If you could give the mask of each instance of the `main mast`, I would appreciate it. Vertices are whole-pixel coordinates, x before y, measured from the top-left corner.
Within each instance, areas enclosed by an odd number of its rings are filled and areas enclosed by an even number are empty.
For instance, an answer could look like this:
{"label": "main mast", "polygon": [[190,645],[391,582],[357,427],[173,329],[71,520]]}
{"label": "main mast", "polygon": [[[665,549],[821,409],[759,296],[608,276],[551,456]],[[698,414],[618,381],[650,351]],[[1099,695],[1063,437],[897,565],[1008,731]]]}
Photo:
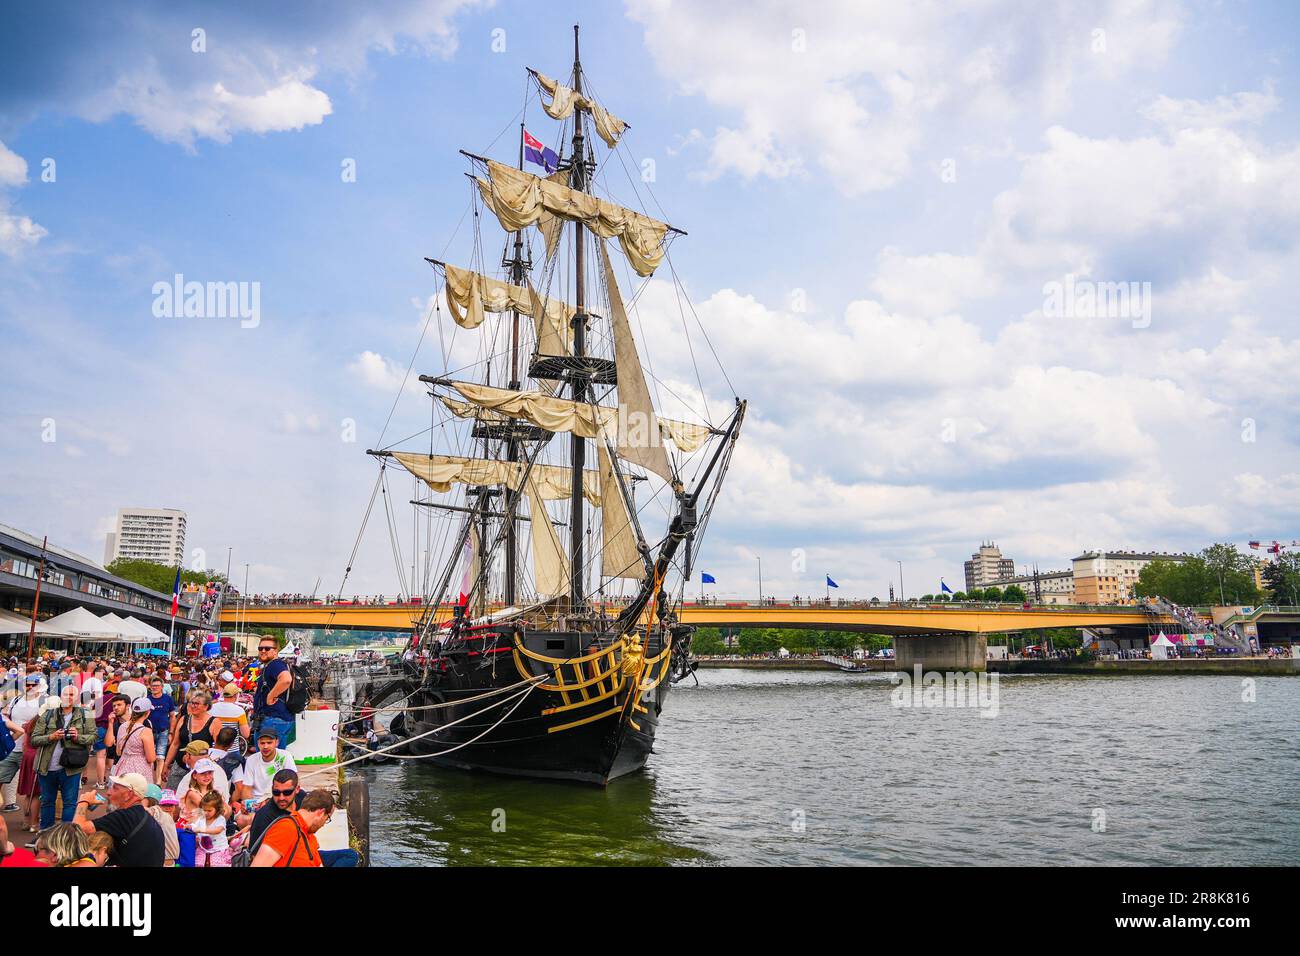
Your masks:
{"label": "main mast", "polygon": [[[516,523],[512,496],[506,496],[511,503],[505,516],[506,526],[506,547],[504,598],[505,606],[513,606],[516,600],[517,556]],[[526,263],[523,254],[522,229],[514,233],[514,256],[502,264],[509,267],[512,282],[519,287],[523,285],[532,261]],[[511,368],[509,388],[518,391],[521,387],[518,362],[520,313],[516,307],[512,312],[511,341]],[[518,462],[520,447],[515,423],[510,422],[507,436],[507,461]],[[524,124],[521,120],[520,126],[518,166],[521,171],[524,167]]]}
{"label": "main mast", "polygon": [[[570,596],[572,608],[576,610],[585,603],[584,562],[584,496],[585,440],[579,437],[575,429],[571,436]],[[573,357],[580,360],[585,354],[585,340],[586,324],[584,278],[584,250],[585,230],[582,221],[575,221],[575,314],[573,320]],[[583,110],[577,109],[574,114],[570,179],[570,188],[582,192],[587,192],[587,167],[584,157]],[[581,362],[575,362],[572,395],[575,402],[587,401],[587,380],[580,370]],[[582,94],[582,74],[579,55],[579,26],[574,25],[574,91]]]}

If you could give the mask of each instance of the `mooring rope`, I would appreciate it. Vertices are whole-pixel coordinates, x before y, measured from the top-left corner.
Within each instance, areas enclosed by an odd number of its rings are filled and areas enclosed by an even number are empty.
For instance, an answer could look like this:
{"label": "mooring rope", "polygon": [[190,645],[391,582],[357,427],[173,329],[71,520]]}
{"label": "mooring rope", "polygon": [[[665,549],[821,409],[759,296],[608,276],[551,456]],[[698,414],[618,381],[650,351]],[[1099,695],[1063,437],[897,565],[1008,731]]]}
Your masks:
{"label": "mooring rope", "polygon": [[[334,772],[343,767],[363,761],[376,754],[384,753],[404,746],[416,740],[435,734],[464,722],[505,703],[514,698],[507,698],[456,720],[411,737],[406,738],[390,746],[372,751],[367,750],[365,755],[306,771],[300,774],[300,779],[317,773]],[[480,734],[470,740],[438,753],[419,755],[391,755],[399,759],[418,759],[441,756],[455,751],[476,742],[497,727],[515,711],[526,697],[543,681],[548,679],[548,675],[540,675],[524,683],[530,685],[514,696],[519,699],[512,708],[495,723]]]}

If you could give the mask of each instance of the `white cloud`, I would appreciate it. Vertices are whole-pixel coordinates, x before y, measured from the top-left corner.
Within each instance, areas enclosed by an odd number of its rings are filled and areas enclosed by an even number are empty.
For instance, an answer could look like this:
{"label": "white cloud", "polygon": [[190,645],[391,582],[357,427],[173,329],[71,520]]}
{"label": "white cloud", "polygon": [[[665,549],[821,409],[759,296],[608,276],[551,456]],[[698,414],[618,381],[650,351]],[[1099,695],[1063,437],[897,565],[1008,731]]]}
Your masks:
{"label": "white cloud", "polygon": [[360,353],[347,367],[347,372],[366,386],[393,394],[402,388],[406,372],[395,363],[378,353],[367,350]]}
{"label": "white cloud", "polygon": [[[686,94],[702,96],[729,117],[713,131],[706,179],[733,172],[744,178],[784,178],[802,172],[826,173],[841,192],[852,195],[888,188],[906,176],[932,119],[967,114],[1005,123],[1027,105],[1059,109],[1069,103],[1071,83],[1079,72],[1112,77],[1162,64],[1180,27],[1179,7],[1165,0],[1117,0],[1084,8],[1061,1],[1031,5],[974,1],[957,10],[953,6],[838,0],[810,5],[791,0],[757,5],[659,0],[628,0],[628,14],[645,27],[645,41],[659,69]],[[1093,52],[1092,29],[1102,23],[1107,30],[1105,53]]]}
{"label": "white cloud", "polygon": [[1024,157],[1019,182],[993,200],[993,222],[981,252],[998,267],[1089,273],[1102,280],[1178,280],[1205,274],[1215,254],[1261,248],[1282,251],[1294,245],[1300,218],[1300,149],[1269,150],[1249,143],[1236,133],[1220,129],[1184,130],[1166,138],[1094,138],[1056,126],[1045,133],[1046,149]]}
{"label": "white cloud", "polygon": [[893,246],[883,249],[878,258],[877,276],[871,287],[882,299],[886,306],[910,313],[929,316],[951,311],[972,299],[987,297],[997,291],[999,279],[988,274],[982,261],[977,257],[939,253],[930,255],[904,256]]}
{"label": "white cloud", "polygon": [[8,148],[4,143],[0,141],[0,186],[20,186],[27,182],[27,164],[23,158]]}
{"label": "white cloud", "polygon": [[1158,96],[1142,110],[1143,115],[1157,124],[1176,131],[1191,128],[1225,127],[1240,124],[1257,124],[1266,116],[1276,111],[1281,102],[1269,86],[1261,92],[1245,91],[1207,101],[1191,99],[1174,99],[1164,95]]}
{"label": "white cloud", "polygon": [[0,253],[12,256],[17,255],[20,251],[33,245],[48,234],[47,230],[29,217],[10,213],[7,199],[0,194]]}
{"label": "white cloud", "polygon": [[[14,256],[24,249],[34,245],[48,233],[46,229],[35,222],[29,217],[11,213],[9,199],[0,191],[0,254]],[[0,141],[0,188],[23,186],[27,181],[27,165],[24,159]]]}
{"label": "white cloud", "polygon": [[[94,13],[83,27],[101,38],[93,47],[62,46],[42,37],[46,70],[61,79],[54,99],[58,108],[98,123],[125,114],[158,139],[192,148],[199,139],[227,143],[233,135],[298,130],[321,123],[333,110],[326,91],[308,81],[322,72],[354,74],[362,70],[371,49],[394,53],[407,46],[427,55],[449,56],[457,47],[454,16],[479,0],[398,0],[378,7],[348,7],[327,17],[285,18],[274,5],[240,13],[205,8],[200,18],[205,33],[201,49],[195,49],[193,13],[170,5],[140,6],[125,15],[110,10]],[[35,113],[49,94],[36,82],[18,105]]]}

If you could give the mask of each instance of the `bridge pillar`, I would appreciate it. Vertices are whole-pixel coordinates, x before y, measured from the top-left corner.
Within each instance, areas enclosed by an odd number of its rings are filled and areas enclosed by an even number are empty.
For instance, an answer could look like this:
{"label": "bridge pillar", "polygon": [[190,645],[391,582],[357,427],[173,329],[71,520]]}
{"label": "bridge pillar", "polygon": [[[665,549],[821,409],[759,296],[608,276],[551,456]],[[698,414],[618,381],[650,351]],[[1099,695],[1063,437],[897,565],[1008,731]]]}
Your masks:
{"label": "bridge pillar", "polygon": [[955,633],[938,635],[899,635],[894,639],[895,654],[899,669],[911,671],[915,665],[920,664],[923,671],[965,671],[984,672],[986,668],[986,639],[984,634],[972,633]]}

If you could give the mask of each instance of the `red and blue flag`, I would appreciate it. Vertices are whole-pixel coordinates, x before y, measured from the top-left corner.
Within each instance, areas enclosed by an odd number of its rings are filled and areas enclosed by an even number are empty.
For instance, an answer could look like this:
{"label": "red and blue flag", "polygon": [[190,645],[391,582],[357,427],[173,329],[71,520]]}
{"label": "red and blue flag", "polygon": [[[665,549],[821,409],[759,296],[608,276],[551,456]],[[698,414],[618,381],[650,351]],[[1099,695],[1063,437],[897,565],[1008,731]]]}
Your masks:
{"label": "red and blue flag", "polygon": [[540,141],[524,130],[523,134],[525,159],[544,168],[549,175],[557,170],[559,163],[559,155],[553,150],[543,145]]}

